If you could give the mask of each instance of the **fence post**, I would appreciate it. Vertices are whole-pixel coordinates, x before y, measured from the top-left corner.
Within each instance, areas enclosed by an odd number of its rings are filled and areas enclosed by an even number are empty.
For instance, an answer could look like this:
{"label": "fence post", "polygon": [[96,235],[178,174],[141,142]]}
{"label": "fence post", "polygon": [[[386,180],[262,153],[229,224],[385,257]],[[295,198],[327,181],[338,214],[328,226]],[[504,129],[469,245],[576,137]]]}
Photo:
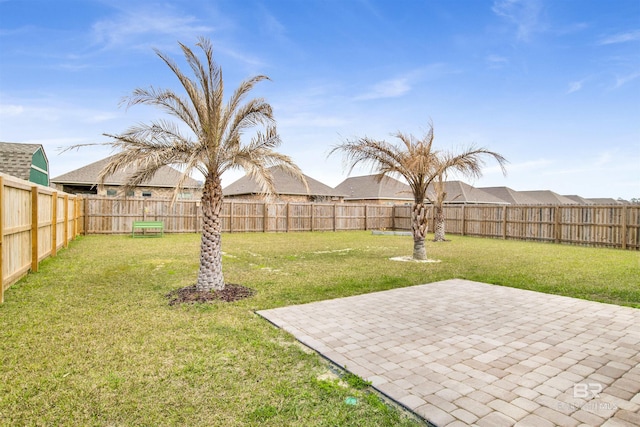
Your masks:
{"label": "fence post", "polygon": [[365,207],[364,214],[364,229],[365,231],[368,230],[368,205],[366,204],[363,206]]}
{"label": "fence post", "polygon": [[290,222],[289,224],[290,218],[290,202],[286,202],[286,222],[285,231],[288,232],[289,232],[290,226]]}
{"label": "fence post", "polygon": [[36,272],[38,271],[38,187],[34,185],[31,188],[31,256],[31,271]]}
{"label": "fence post", "polygon": [[4,287],[3,264],[3,252],[4,230],[4,181],[2,176],[0,176],[0,304],[4,302]]}
{"label": "fence post", "polygon": [[314,205],[312,202],[310,205],[310,231],[314,232]]}
{"label": "fence post", "polygon": [[195,209],[195,216],[194,233],[198,233],[199,232],[200,212],[200,206],[201,202],[200,201],[196,201],[195,204],[196,204]]}
{"label": "fence post", "polygon": [[76,195],[74,198],[74,212],[73,225],[73,229],[72,240],[73,240],[77,237],[78,233],[78,227],[79,209],[78,198]]}
{"label": "fence post", "polygon": [[86,235],[90,233],[88,233],[89,223],[89,197],[85,195],[84,197],[83,195],[83,235]]}
{"label": "fence post", "polygon": [[269,218],[268,205],[266,201],[263,204],[263,232],[267,232],[267,226]]}
{"label": "fence post", "polygon": [[229,207],[230,211],[229,212],[229,233],[232,233],[234,228],[233,224],[234,222],[234,203],[235,202],[231,201]]}
{"label": "fence post", "polygon": [[502,236],[503,240],[506,240],[507,236],[507,205],[504,205],[502,209],[503,220],[502,223]]}
{"label": "fence post", "polygon": [[57,201],[58,193],[53,191],[52,196],[52,231],[51,229],[52,240],[51,255],[52,257],[56,256],[57,252]]}
{"label": "fence post", "polygon": [[333,230],[335,233],[337,226],[336,228],[337,221],[337,217],[336,219],[337,212],[336,203],[334,203],[333,206]]}
{"label": "fence post", "polygon": [[557,205],[554,210],[555,215],[554,222],[554,242],[556,243],[560,243],[561,239],[561,209],[562,209],[560,205]]}
{"label": "fence post", "polygon": [[622,249],[627,249],[627,206],[623,204],[622,209],[621,230],[621,239]]}
{"label": "fence post", "polygon": [[466,225],[466,213],[465,206],[463,203],[462,208],[462,220],[461,231],[461,235],[463,236],[465,235]]}
{"label": "fence post", "polygon": [[64,199],[64,224],[63,229],[64,233],[63,244],[65,248],[68,247],[68,195],[65,194]]}
{"label": "fence post", "polygon": [[143,208],[142,210],[143,216],[142,220],[145,221],[146,219],[146,213],[147,209],[146,204],[146,198],[143,198]]}

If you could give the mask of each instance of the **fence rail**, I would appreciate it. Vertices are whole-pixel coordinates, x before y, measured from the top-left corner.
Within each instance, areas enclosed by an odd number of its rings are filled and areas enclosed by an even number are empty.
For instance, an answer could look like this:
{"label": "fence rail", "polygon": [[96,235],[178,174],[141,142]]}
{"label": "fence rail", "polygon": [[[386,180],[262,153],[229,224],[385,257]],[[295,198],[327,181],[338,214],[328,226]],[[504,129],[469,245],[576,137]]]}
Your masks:
{"label": "fence rail", "polygon": [[[444,210],[447,233],[485,237],[586,245],[638,250],[640,246],[640,205],[445,205]],[[226,200],[223,204],[221,219],[223,232],[280,232],[365,230],[380,229],[411,230],[411,206],[374,205],[343,203],[271,203],[260,201]],[[165,199],[134,198],[122,199],[89,196],[84,199],[83,228],[87,234],[130,234],[133,220],[157,220],[165,222],[165,232],[172,233],[199,232],[202,228],[202,217],[198,201],[186,200],[177,201],[173,206]],[[430,218],[429,230],[433,230],[433,218]]]}
{"label": "fence rail", "polygon": [[80,233],[78,218],[83,200],[76,196],[63,193],[0,173],[0,303],[4,302],[4,291],[29,271],[37,271],[39,262],[50,256],[55,256],[59,249],[67,246],[69,241]]}

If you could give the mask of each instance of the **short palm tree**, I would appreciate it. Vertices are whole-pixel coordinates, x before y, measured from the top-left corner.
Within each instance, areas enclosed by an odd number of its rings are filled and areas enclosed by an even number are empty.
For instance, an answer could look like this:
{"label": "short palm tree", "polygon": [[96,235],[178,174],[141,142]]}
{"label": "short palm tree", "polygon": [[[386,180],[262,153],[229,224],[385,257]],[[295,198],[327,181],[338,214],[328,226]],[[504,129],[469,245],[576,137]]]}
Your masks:
{"label": "short palm tree", "polygon": [[426,201],[428,187],[434,180],[445,175],[447,171],[458,171],[472,174],[480,174],[481,160],[482,156],[489,155],[495,158],[503,168],[506,161],[502,156],[483,148],[476,148],[472,147],[456,155],[446,152],[441,152],[433,149],[434,134],[432,123],[422,140],[399,132],[393,135],[403,143],[395,145],[383,140],[379,141],[365,137],[354,140],[349,140],[335,147],[330,154],[341,150],[345,155],[345,162],[349,167],[350,173],[357,164],[370,164],[380,181],[386,176],[403,177],[411,188],[414,200],[412,212],[412,231],[414,243],[413,252],[413,258],[417,260],[427,260],[425,244],[425,238],[428,222]]}
{"label": "short palm tree", "polygon": [[[100,185],[109,175],[122,170],[133,170],[127,185],[128,189],[149,180],[163,165],[171,165],[182,170],[182,177],[175,190],[174,201],[187,177],[198,171],[205,177],[201,204],[203,219],[199,270],[196,287],[198,291],[223,290],[225,285],[222,269],[221,234],[221,222],[220,215],[223,199],[221,175],[228,170],[240,168],[260,185],[265,194],[275,193],[272,175],[269,168],[278,167],[305,183],[302,173],[289,157],[273,151],[281,142],[277,133],[271,105],[261,98],[254,98],[245,102],[246,96],[257,83],[269,78],[260,74],[243,82],[225,103],[222,70],[213,59],[213,49],[209,40],[200,37],[196,46],[204,52],[205,62],[196,56],[192,50],[183,44],[179,44],[195,78],[186,76],[169,57],[156,50],[157,54],[176,76],[184,89],[186,97],[169,89],[139,88],[123,101],[129,106],[140,104],[155,106],[177,119],[181,126],[163,119],[131,127],[122,134],[115,135],[105,134],[113,140],[107,144],[117,151],[99,175]],[[244,132],[256,130],[250,141],[243,141]]]}
{"label": "short palm tree", "polygon": [[429,196],[429,200],[434,207],[434,241],[445,241],[445,219],[443,205],[447,195],[445,188],[445,182],[449,173],[453,172],[468,178],[477,178],[481,177],[484,164],[483,157],[488,156],[493,157],[499,164],[504,175],[506,159],[499,154],[482,148],[476,148],[472,147],[460,153],[456,153],[452,151],[438,152],[435,153],[435,161],[440,165],[438,169],[439,171],[432,182],[433,191],[433,195]]}

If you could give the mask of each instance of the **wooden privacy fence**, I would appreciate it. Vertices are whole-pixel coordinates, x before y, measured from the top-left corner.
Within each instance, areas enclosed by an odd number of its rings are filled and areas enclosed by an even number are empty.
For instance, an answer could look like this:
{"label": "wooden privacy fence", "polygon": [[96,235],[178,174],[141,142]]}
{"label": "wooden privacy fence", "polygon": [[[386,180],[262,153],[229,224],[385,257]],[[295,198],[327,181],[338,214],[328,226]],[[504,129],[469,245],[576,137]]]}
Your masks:
{"label": "wooden privacy fence", "polygon": [[[535,205],[445,205],[446,233],[472,236],[563,243],[640,250],[640,205],[555,205],[551,206]],[[411,206],[372,205],[345,203],[269,203],[262,201],[225,200],[221,214],[223,232],[265,232],[332,231],[382,229],[411,230]],[[198,201],[188,200],[178,200],[173,206],[165,199],[136,198],[122,199],[88,196],[84,202],[82,229],[88,234],[130,234],[133,221],[144,220],[157,220],[165,222],[165,232],[172,233],[199,232],[202,227],[202,217]],[[435,229],[431,218],[428,230]]]}
{"label": "wooden privacy fence", "polygon": [[[573,244],[636,250],[640,249],[640,205],[447,205],[444,209],[447,233],[454,234],[495,238]],[[396,206],[396,224],[401,224],[400,228],[410,229],[411,208],[407,206]],[[433,230],[433,218],[428,229]]]}
{"label": "wooden privacy fence", "polygon": [[0,173],[0,303],[4,301],[4,291],[29,271],[37,271],[39,262],[49,256],[55,256],[59,248],[67,246],[69,241],[76,237],[81,231],[78,219],[81,208],[82,199],[50,188],[41,186]]}
{"label": "wooden privacy fence", "polygon": [[[305,231],[336,231],[393,228],[393,206],[346,204],[294,203],[268,203],[260,201],[227,201],[223,203],[221,215],[223,232],[282,232]],[[172,205],[168,199],[133,198],[121,199],[93,196],[86,196],[84,203],[83,220],[83,228],[87,234],[119,234],[130,233],[134,221],[148,220],[164,221],[166,233],[200,232],[202,228],[202,217],[199,200],[180,200]]]}

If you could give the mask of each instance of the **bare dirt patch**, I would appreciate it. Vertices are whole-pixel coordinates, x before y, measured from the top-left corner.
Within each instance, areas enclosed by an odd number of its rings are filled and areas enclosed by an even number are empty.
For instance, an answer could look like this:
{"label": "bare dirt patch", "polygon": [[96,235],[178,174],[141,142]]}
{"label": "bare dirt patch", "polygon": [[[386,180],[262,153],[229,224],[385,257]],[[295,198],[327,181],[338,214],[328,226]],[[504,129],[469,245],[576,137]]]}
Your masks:
{"label": "bare dirt patch", "polygon": [[393,257],[389,260],[396,261],[406,262],[425,263],[438,263],[442,261],[440,260],[429,259],[421,260],[417,260],[410,256],[401,256],[397,257]]}
{"label": "bare dirt patch", "polygon": [[198,291],[195,285],[182,288],[169,292],[166,296],[169,300],[169,305],[204,303],[209,303],[217,301],[230,302],[236,301],[251,297],[255,294],[255,290],[238,284],[226,284],[224,289],[220,291]]}

